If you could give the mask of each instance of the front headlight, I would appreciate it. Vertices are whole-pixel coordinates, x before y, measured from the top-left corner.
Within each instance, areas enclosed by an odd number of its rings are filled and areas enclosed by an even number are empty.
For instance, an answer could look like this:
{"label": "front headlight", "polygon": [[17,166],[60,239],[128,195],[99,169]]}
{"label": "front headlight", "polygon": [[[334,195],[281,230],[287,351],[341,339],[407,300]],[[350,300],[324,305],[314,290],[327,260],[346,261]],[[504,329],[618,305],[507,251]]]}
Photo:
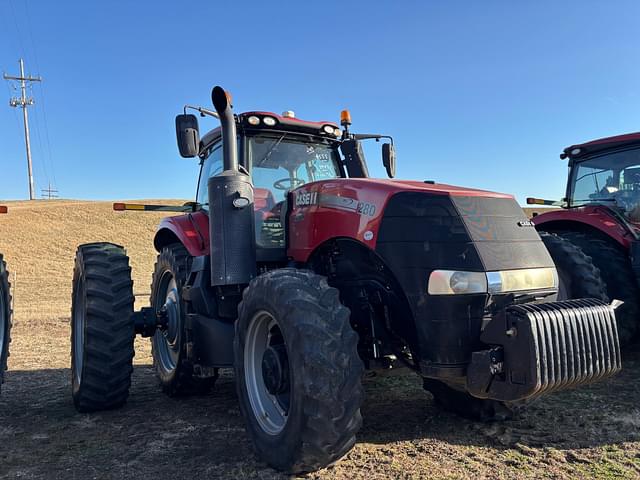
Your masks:
{"label": "front headlight", "polygon": [[433,295],[468,294],[475,293],[486,293],[488,288],[487,283],[487,278],[484,272],[470,272],[442,270],[436,270],[431,273],[428,284],[428,294]]}
{"label": "front headlight", "polygon": [[553,289],[558,287],[558,280],[557,273],[555,268],[534,268],[527,269],[491,272],[487,272],[488,287],[489,293],[498,293],[513,292],[529,290]]}
{"label": "front headlight", "polygon": [[429,278],[427,291],[431,295],[441,295],[487,293],[491,294],[551,289],[555,289],[559,286],[556,268],[534,268],[491,272],[473,272],[442,270],[436,270],[432,272]]}

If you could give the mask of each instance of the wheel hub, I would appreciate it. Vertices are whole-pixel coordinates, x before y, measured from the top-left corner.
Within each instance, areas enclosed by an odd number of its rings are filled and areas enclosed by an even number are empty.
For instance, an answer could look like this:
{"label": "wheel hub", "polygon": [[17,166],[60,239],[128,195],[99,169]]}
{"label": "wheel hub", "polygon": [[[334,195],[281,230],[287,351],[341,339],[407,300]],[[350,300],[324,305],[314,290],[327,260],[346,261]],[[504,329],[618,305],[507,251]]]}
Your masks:
{"label": "wheel hub", "polygon": [[157,322],[157,329],[153,337],[154,353],[154,358],[158,363],[163,371],[169,373],[175,370],[178,364],[181,346],[182,331],[181,330],[182,325],[180,296],[177,283],[171,271],[165,271],[160,280],[157,289],[154,294],[153,308],[156,310]]}
{"label": "wheel hub", "polygon": [[286,347],[282,344],[267,346],[262,359],[262,373],[266,389],[272,395],[278,395],[289,391],[289,380],[288,361]]}
{"label": "wheel hub", "polygon": [[179,327],[178,306],[174,295],[168,295],[166,302],[161,309],[165,311],[166,327],[166,337],[168,342],[173,345],[176,341]]}

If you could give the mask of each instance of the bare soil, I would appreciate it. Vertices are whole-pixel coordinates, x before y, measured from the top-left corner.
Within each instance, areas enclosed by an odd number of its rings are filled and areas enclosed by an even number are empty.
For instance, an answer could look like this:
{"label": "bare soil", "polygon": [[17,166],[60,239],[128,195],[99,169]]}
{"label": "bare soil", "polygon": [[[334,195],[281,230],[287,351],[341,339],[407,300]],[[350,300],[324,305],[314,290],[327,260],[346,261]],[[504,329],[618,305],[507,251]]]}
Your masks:
{"label": "bare soil", "polygon": [[[10,214],[0,217],[0,250],[6,255],[14,282],[15,316],[9,371],[0,398],[0,478],[67,479],[284,478],[256,459],[238,410],[233,375],[227,371],[209,395],[171,399],[161,393],[152,371],[148,341],[137,339],[134,377],[129,401],[123,409],[95,414],[77,414],[70,397],[69,317],[73,261],[76,244],[89,241],[112,241],[126,246],[132,258],[135,286],[140,305],[145,304],[155,254],[151,240],[161,214],[112,212],[108,203],[95,202],[48,201],[44,202],[9,202]],[[529,406],[517,419],[493,424],[470,422],[439,410],[414,375],[366,379],[367,398],[363,411],[365,422],[355,448],[338,465],[308,476],[321,479],[336,478],[640,478],[640,349],[627,353],[622,374],[607,382],[548,396]]]}

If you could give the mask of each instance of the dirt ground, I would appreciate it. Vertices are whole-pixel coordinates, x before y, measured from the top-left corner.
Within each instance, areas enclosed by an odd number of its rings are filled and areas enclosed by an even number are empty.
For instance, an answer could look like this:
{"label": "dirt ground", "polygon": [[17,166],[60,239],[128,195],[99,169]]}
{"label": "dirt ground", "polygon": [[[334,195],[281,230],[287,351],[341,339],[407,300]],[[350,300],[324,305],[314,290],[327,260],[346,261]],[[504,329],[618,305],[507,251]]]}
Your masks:
{"label": "dirt ground", "polygon": [[[132,258],[136,294],[144,305],[154,258],[151,239],[160,214],[110,212],[110,203],[53,201],[32,203],[9,202],[10,214],[0,217],[0,251],[6,255],[14,282],[15,320],[7,380],[0,397],[0,479],[73,479],[284,478],[255,458],[238,409],[232,374],[224,373],[213,392],[205,396],[170,399],[160,392],[153,373],[147,340],[137,340],[134,376],[129,401],[123,409],[95,414],[76,414],[71,401],[69,361],[69,310],[74,250],[78,243],[103,239],[126,245]],[[640,478],[640,349],[627,353],[622,374],[607,382],[546,397],[533,404],[516,419],[491,425],[463,420],[436,408],[430,395],[422,391],[420,381],[412,375],[367,379],[364,424],[355,449],[334,467],[309,476],[318,479],[435,478]]]}

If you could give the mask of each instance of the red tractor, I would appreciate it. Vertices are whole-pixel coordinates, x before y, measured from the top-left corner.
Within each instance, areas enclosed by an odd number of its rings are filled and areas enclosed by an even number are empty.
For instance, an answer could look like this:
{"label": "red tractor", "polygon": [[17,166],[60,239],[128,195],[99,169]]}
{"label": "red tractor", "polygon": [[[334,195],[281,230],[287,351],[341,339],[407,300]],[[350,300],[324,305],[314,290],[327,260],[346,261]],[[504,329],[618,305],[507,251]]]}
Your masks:
{"label": "red tractor", "polygon": [[[636,338],[639,330],[640,272],[640,132],[601,139],[568,147],[560,154],[561,159],[569,159],[569,176],[565,198],[560,202],[528,198],[527,203],[562,206],[562,210],[557,210],[537,215],[533,220],[539,231],[570,242],[588,256],[598,270],[604,284],[604,295],[598,296],[594,292],[588,296],[623,300],[623,304],[616,310],[621,344],[628,344]],[[578,292],[568,292],[568,298],[585,294],[580,289],[600,283],[597,274],[589,276],[574,267],[568,253],[551,247],[550,252],[558,267],[561,283],[567,285],[567,291],[577,286]]]}
{"label": "red tractor", "polygon": [[[0,252],[0,389],[4,379],[4,373],[7,368],[7,362],[9,354],[10,334],[12,323],[12,309],[9,276],[4,259]],[[0,205],[0,214],[7,214],[7,207]]]}
{"label": "red tractor", "polygon": [[[153,360],[162,389],[170,395],[210,389],[222,368],[234,368],[240,408],[259,458],[285,472],[306,472],[329,466],[351,450],[362,422],[360,410],[364,396],[361,380],[365,370],[388,371],[399,367],[415,371],[440,405],[467,416],[492,418],[508,414],[510,406],[552,391],[612,376],[621,368],[614,308],[606,302],[590,299],[557,302],[557,269],[534,227],[512,196],[433,183],[370,179],[362,151],[361,140],[391,138],[349,132],[350,118],[346,110],[341,117],[342,130],[332,122],[309,122],[294,118],[292,111],[281,115],[257,111],[233,115],[229,97],[221,87],[213,88],[214,111],[187,106],[176,119],[179,153],[184,157],[198,158],[201,165],[196,201],[179,208],[116,204],[116,210],[178,210],[184,214],[162,220],[153,242],[159,253],[151,286],[150,306],[135,311],[129,260],[123,247],[108,243],[80,245],[74,271],[72,304],[72,399],[80,412],[116,408],[124,404],[129,392],[135,334],[151,337]],[[186,114],[186,108],[217,117],[222,125],[200,138],[197,116]],[[395,175],[395,155],[392,141],[381,147],[388,176]]]}

